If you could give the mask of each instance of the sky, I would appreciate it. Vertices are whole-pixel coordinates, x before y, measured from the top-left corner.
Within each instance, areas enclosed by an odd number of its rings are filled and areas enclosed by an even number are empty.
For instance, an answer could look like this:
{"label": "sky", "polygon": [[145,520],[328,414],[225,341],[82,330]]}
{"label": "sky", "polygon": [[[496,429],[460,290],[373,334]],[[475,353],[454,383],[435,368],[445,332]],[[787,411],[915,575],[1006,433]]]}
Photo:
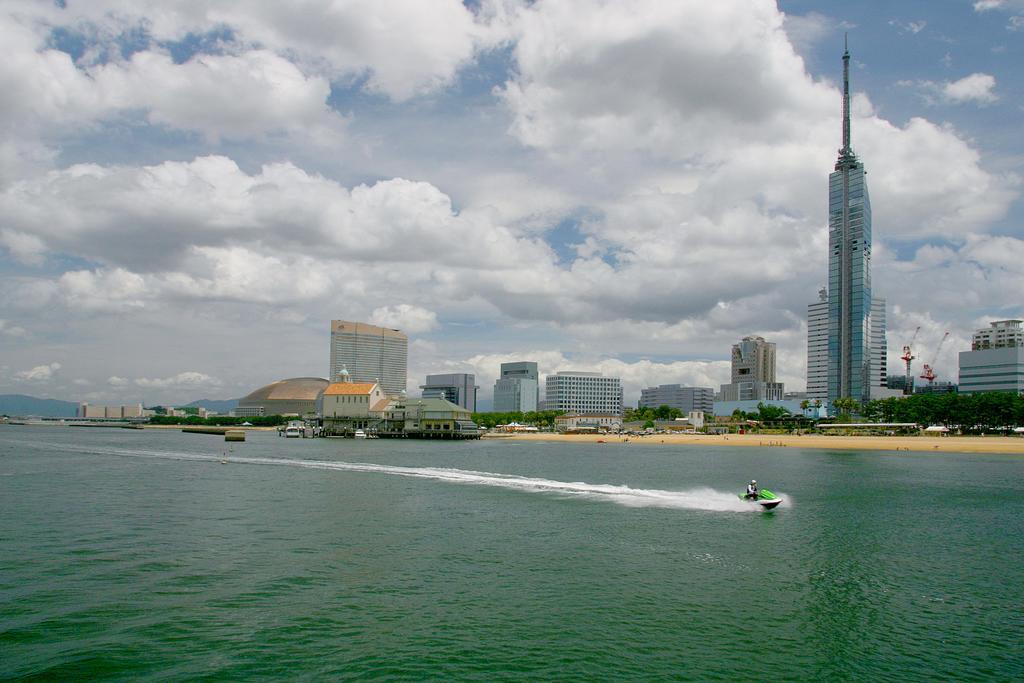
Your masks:
{"label": "sky", "polygon": [[626,403],[634,405],[641,387],[669,383],[716,387],[729,380],[730,347],[746,335],[760,335],[778,345],[777,377],[792,392],[805,388],[806,310],[824,284],[827,265],[827,180],[841,143],[841,58],[845,34],[851,51],[852,146],[867,169],[873,210],[875,294],[888,300],[889,372],[901,375],[900,350],[920,327],[914,351],[944,379],[956,380],[957,352],[969,348],[972,332],[993,320],[1024,317],[1024,235],[1022,231],[1024,0],[908,1],[886,5],[811,0],[630,0],[303,0],[65,1],[0,0],[0,391],[100,403],[177,404],[201,398],[236,398],[281,377],[327,376],[330,319],[366,321],[399,328],[409,335],[409,387],[414,396],[427,373],[475,372],[483,401],[489,400],[501,361],[537,360],[542,373],[583,369],[622,377]]}

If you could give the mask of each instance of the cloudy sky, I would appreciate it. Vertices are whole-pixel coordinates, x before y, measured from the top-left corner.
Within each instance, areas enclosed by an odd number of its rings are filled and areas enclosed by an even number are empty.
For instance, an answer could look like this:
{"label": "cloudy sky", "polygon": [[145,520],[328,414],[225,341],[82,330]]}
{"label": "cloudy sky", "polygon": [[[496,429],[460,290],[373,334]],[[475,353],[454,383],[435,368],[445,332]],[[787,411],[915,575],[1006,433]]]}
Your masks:
{"label": "cloudy sky", "polygon": [[715,386],[727,380],[730,344],[752,333],[778,343],[780,379],[793,391],[804,387],[807,307],[825,281],[827,182],[840,142],[840,60],[845,32],[853,55],[853,147],[867,167],[874,214],[874,288],[888,299],[890,371],[899,372],[898,350],[918,325],[920,354],[928,361],[944,331],[952,333],[935,365],[941,378],[956,378],[956,354],[988,320],[1024,316],[1023,135],[1024,0],[907,1],[881,12],[876,4],[795,0],[535,0],[181,0],[0,1],[0,392],[103,402],[171,403],[240,396],[275,378],[327,374],[330,318],[365,320],[402,328],[410,335],[410,387],[432,372],[476,371],[482,398],[489,398],[500,361],[537,360],[544,374],[561,369],[597,370],[623,377],[627,401],[635,401],[642,385],[673,382]]}

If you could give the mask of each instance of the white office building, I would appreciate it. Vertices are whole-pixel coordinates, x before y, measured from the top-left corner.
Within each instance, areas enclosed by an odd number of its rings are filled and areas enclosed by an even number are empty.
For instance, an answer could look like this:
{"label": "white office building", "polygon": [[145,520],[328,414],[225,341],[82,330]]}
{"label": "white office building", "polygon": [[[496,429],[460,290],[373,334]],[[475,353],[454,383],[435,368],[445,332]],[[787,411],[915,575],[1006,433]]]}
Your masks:
{"label": "white office building", "polygon": [[400,331],[364,323],[341,320],[331,320],[330,369],[329,379],[336,382],[343,369],[347,369],[352,382],[363,383],[379,383],[388,395],[397,395],[406,390],[407,378],[408,337]]}
{"label": "white office building", "polygon": [[598,373],[586,372],[563,371],[546,376],[545,409],[563,411],[580,414],[622,414],[622,395],[621,378],[604,377]]}
{"label": "white office building", "polygon": [[532,412],[538,410],[539,398],[539,383],[538,366],[536,362],[512,362],[500,364],[500,375],[494,386],[493,411],[498,412]]}
{"label": "white office building", "polygon": [[708,414],[713,413],[714,399],[714,389],[710,387],[689,387],[678,384],[669,384],[641,389],[640,408],[657,408],[663,405],[679,409],[682,413],[687,414],[693,411],[701,411]]}

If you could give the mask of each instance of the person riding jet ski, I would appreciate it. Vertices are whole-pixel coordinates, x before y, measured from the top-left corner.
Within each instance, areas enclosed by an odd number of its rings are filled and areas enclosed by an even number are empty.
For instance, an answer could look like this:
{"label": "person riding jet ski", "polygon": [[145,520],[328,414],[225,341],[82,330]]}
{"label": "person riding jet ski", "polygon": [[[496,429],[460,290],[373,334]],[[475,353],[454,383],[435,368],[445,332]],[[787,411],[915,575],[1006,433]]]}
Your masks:
{"label": "person riding jet ski", "polygon": [[759,491],[756,480],[751,480],[750,484],[748,484],[746,491],[746,498],[756,500],[759,496]]}

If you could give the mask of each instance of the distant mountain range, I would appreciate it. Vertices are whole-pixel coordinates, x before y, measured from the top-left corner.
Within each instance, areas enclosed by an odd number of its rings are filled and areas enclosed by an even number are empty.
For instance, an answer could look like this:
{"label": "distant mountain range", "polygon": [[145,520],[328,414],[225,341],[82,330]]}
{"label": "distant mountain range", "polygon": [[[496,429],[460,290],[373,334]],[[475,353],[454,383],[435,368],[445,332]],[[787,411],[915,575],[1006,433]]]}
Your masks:
{"label": "distant mountain range", "polygon": [[190,403],[181,407],[201,407],[209,411],[221,414],[226,414],[235,409],[240,399],[229,399],[221,400],[201,399]]}
{"label": "distant mountain range", "polygon": [[53,399],[42,399],[20,394],[0,395],[0,415],[17,416],[23,417],[27,416],[50,417],[75,417],[78,407],[78,403]]}

